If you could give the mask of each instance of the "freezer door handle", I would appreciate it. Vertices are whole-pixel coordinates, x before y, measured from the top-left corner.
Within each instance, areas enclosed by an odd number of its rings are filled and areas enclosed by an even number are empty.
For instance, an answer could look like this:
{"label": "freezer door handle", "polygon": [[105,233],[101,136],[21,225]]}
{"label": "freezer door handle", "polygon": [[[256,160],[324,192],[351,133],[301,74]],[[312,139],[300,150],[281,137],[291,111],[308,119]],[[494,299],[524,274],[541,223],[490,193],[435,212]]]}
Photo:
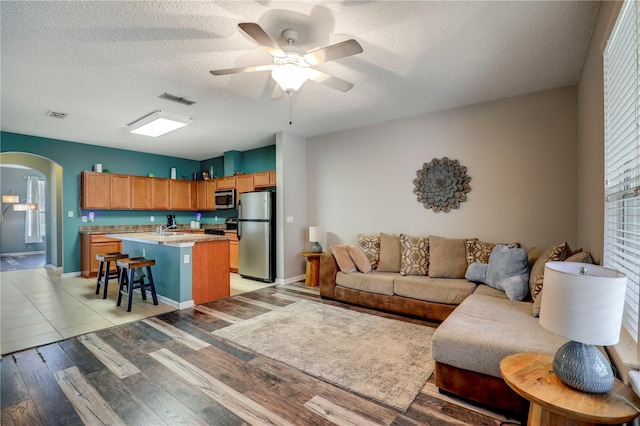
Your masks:
{"label": "freezer door handle", "polygon": [[[239,220],[238,222],[237,229],[237,235],[238,241],[240,241],[242,237],[242,221]],[[243,201],[239,200],[237,210],[238,208],[238,217],[241,218],[242,218],[242,202]]]}

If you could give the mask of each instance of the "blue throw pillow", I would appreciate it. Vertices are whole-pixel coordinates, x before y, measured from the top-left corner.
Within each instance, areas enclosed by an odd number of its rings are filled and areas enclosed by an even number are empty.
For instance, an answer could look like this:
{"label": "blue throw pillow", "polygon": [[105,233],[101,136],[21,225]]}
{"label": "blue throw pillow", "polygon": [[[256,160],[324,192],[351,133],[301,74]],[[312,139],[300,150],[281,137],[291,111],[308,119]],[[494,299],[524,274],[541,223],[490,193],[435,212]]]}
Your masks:
{"label": "blue throw pillow", "polygon": [[486,274],[486,281],[485,283],[497,289],[504,291],[510,300],[523,300],[526,296],[529,290],[529,268],[527,254],[523,249],[513,245],[496,245],[493,249],[490,256]]}
{"label": "blue throw pillow", "polygon": [[471,263],[468,267],[465,276],[466,279],[473,282],[477,282],[487,284],[486,280],[487,276],[487,269],[488,265],[483,263]]}

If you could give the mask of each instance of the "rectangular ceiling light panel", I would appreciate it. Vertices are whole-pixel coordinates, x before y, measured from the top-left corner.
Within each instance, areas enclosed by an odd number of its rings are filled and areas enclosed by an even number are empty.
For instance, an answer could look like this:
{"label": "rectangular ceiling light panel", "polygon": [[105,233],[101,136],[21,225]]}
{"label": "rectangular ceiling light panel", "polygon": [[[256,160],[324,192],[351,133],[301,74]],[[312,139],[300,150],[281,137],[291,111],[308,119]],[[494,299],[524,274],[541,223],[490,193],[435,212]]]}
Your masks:
{"label": "rectangular ceiling light panel", "polygon": [[127,125],[127,130],[132,133],[153,137],[161,136],[162,135],[185,126],[193,121],[191,118],[177,114],[158,110],[134,122]]}

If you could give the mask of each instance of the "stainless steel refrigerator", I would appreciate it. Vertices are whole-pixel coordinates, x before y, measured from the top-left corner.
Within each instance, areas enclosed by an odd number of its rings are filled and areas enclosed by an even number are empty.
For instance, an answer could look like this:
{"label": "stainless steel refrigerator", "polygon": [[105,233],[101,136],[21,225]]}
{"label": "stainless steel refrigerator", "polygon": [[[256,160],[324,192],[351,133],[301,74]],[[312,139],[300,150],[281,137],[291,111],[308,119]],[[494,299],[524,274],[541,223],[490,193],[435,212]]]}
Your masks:
{"label": "stainless steel refrigerator", "polygon": [[244,277],[267,282],[273,282],[275,278],[275,192],[271,191],[241,193],[238,205],[238,274]]}

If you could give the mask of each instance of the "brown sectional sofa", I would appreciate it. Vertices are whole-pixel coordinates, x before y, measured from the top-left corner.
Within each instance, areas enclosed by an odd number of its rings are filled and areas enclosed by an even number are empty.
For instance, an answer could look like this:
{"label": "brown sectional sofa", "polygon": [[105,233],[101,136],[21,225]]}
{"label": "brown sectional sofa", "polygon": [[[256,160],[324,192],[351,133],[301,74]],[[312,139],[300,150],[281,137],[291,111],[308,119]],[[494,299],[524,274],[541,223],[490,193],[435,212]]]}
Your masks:
{"label": "brown sectional sofa", "polygon": [[[414,317],[441,323],[433,335],[432,354],[436,364],[435,374],[436,384],[441,390],[491,407],[505,413],[519,417],[525,416],[528,408],[528,402],[511,390],[501,377],[499,369],[500,360],[508,355],[523,352],[554,353],[567,340],[544,329],[533,314],[531,301],[509,300],[504,292],[483,284],[474,283],[462,278],[438,278],[425,275],[403,275],[398,272],[342,272],[332,253],[324,253],[320,260],[320,293],[322,297],[361,306]],[[566,260],[573,253],[565,243],[561,249],[555,246],[530,258],[531,265],[541,262],[541,266],[532,268],[532,272],[542,270],[547,260]],[[531,275],[532,285],[539,279],[541,287],[542,277]],[[364,248],[373,265],[377,259]],[[586,261],[586,257],[576,257],[573,261]]]}

